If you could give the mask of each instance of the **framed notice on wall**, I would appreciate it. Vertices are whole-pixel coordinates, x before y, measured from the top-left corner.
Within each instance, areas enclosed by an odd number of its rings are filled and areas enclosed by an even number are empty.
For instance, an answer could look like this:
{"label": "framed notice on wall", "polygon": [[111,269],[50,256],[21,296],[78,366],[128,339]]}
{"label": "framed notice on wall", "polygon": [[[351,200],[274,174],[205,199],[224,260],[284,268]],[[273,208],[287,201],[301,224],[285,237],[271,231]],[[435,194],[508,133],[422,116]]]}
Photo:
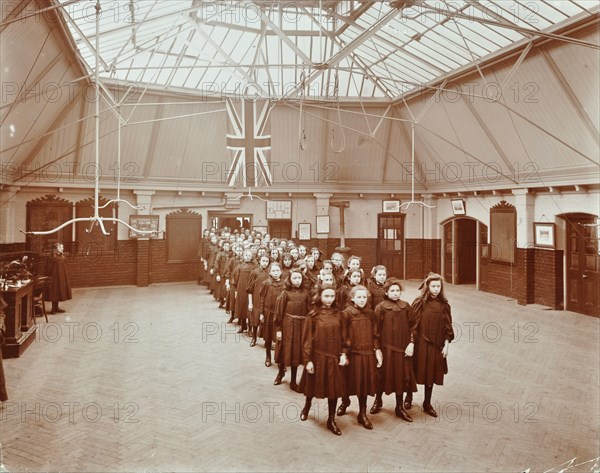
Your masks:
{"label": "framed notice on wall", "polygon": [[321,234],[325,233],[329,233],[330,229],[329,228],[329,216],[317,216],[316,219],[316,233]]}
{"label": "framed notice on wall", "polygon": [[274,201],[267,201],[266,218],[269,219],[286,219],[288,220],[292,218],[292,201],[287,200],[281,201]]}
{"label": "framed notice on wall", "polygon": [[130,230],[129,235],[130,238],[158,238],[159,222],[159,215],[130,215],[130,225],[134,228],[138,230],[145,231],[151,231],[156,232],[151,234],[143,234]]}
{"label": "framed notice on wall", "polygon": [[301,240],[310,240],[311,236],[311,224],[309,223],[299,223],[298,226],[298,239]]}

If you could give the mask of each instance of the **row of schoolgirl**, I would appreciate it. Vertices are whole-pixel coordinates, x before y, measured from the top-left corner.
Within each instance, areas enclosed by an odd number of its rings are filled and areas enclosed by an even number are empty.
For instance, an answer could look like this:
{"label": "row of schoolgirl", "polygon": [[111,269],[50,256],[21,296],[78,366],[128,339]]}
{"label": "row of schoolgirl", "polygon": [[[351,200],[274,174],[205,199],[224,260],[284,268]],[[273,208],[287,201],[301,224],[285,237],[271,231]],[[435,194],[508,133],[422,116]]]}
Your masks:
{"label": "row of schoolgirl", "polygon": [[[381,411],[383,393],[396,395],[395,415],[407,422],[411,422],[412,393],[417,391],[417,383],[425,386],[423,410],[427,415],[438,416],[431,404],[433,384],[441,385],[447,370],[448,345],[454,337],[449,303],[444,297],[442,276],[430,274],[421,285],[421,294],[411,305],[401,299],[402,286],[399,280],[388,277],[384,266],[374,266],[369,282],[365,281],[358,256],[349,258],[346,270],[341,267],[342,258],[340,254],[332,255],[331,265],[325,260],[320,271],[316,269],[314,249],[303,258],[292,256],[292,265],[285,265],[283,255],[291,255],[292,251],[279,251],[281,263],[267,256],[266,246],[237,237],[235,241],[223,238],[220,252],[214,256],[212,266],[209,258],[205,258],[210,290],[230,313],[230,322],[237,317],[242,331],[248,330],[252,337],[251,346],[255,346],[259,328],[266,352],[265,366],[271,366],[271,348],[275,341],[275,361],[279,367],[274,383],[280,385],[289,366],[291,373],[290,389],[306,394],[306,402],[301,414],[301,420],[306,420],[314,397],[328,400],[329,412],[327,426],[335,435],[342,435],[334,417],[344,415],[351,403],[350,396],[357,396],[359,405],[358,422],[368,429],[374,428],[366,414],[367,396],[376,396],[370,414]],[[301,381],[297,383],[297,372],[300,365],[304,366]],[[337,407],[337,398],[342,398],[341,406]]]}

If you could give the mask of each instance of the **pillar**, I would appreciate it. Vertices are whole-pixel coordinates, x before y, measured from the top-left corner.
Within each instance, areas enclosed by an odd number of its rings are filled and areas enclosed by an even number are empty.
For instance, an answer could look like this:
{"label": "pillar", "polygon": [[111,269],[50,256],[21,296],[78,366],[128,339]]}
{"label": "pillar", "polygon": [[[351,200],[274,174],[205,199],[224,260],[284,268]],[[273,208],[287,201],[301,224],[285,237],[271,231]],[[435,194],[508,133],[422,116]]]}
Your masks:
{"label": "pillar", "polygon": [[11,243],[16,242],[17,235],[22,235],[22,242],[24,239],[24,235],[18,233],[18,229],[16,227],[16,196],[21,187],[19,186],[4,186],[0,194],[0,243]]}
{"label": "pillar", "polygon": [[[316,204],[316,216],[329,216],[329,202],[333,194],[329,193],[315,193],[313,194],[316,199],[315,206]],[[322,255],[327,255],[328,253],[327,241],[329,237],[329,234],[323,233],[316,233],[317,245],[320,250]],[[315,233],[317,229],[315,228]],[[316,225],[316,218],[315,223]]]}

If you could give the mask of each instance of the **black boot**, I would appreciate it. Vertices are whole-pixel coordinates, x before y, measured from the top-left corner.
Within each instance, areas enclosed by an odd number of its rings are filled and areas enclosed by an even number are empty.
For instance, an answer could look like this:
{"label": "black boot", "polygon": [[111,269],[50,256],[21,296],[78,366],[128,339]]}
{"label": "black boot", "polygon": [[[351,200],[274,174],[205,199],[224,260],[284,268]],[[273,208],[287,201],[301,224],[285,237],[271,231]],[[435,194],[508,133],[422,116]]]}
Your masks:
{"label": "black boot", "polygon": [[404,401],[403,406],[405,410],[410,410],[412,407],[413,398],[413,394],[412,392],[408,392]]}
{"label": "black boot", "polygon": [[266,356],[265,363],[264,363],[266,367],[270,367],[272,363],[271,362],[271,342],[266,342],[268,343],[265,343]]}
{"label": "black boot", "polygon": [[403,420],[407,422],[413,422],[413,419],[411,417],[405,410],[402,402],[403,394],[401,391],[400,393],[396,393],[396,402],[395,415]]}
{"label": "black boot", "polygon": [[306,421],[310,410],[312,401],[312,397],[306,397],[305,405],[301,412],[300,419],[302,421]]}
{"label": "black boot", "polygon": [[427,386],[426,384],[425,389],[425,393],[423,407],[423,411],[427,414],[433,417],[437,417],[438,415],[436,411],[434,409],[431,404],[431,400],[433,385]]}
{"label": "black boot", "polygon": [[278,373],[273,383],[275,385],[280,385],[284,376],[285,372],[285,367],[281,363],[277,366],[279,366]]}
{"label": "black boot", "polygon": [[336,409],[337,399],[328,399],[328,413],[327,428],[333,433],[338,436],[342,435],[342,433],[335,421],[335,417]]}
{"label": "black boot", "polygon": [[296,381],[297,373],[297,367],[291,367],[291,374],[290,389],[291,389],[296,392],[301,392],[298,386]]}
{"label": "black boot", "polygon": [[250,347],[254,347],[256,345],[257,337],[257,328],[256,326],[252,326],[251,328],[252,338],[250,343]]}
{"label": "black boot", "polygon": [[340,405],[337,410],[337,416],[341,416],[345,415],[346,411],[346,409],[350,406],[351,402],[350,398],[347,396],[342,398],[342,402]]}
{"label": "black boot", "polygon": [[371,415],[372,414],[376,414],[380,412],[382,407],[382,397],[383,393],[382,392],[378,392],[375,398],[374,403],[370,410]]}
{"label": "black boot", "polygon": [[358,420],[359,424],[363,425],[364,428],[368,430],[373,430],[373,425],[369,420],[366,415],[366,408],[367,400],[366,396],[360,396],[359,399],[359,409]]}

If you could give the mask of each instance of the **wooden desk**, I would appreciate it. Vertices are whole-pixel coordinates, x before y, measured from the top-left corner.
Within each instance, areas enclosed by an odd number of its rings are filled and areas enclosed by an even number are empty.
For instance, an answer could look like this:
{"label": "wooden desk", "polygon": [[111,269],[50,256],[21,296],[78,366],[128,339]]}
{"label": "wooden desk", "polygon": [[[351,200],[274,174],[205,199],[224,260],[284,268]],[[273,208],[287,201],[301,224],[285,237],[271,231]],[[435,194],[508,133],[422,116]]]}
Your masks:
{"label": "wooden desk", "polygon": [[6,317],[5,322],[6,330],[2,347],[2,354],[4,358],[12,358],[19,357],[34,340],[37,327],[35,321],[33,306],[33,281],[20,287],[10,287],[0,292],[4,301],[9,305],[5,309]]}

